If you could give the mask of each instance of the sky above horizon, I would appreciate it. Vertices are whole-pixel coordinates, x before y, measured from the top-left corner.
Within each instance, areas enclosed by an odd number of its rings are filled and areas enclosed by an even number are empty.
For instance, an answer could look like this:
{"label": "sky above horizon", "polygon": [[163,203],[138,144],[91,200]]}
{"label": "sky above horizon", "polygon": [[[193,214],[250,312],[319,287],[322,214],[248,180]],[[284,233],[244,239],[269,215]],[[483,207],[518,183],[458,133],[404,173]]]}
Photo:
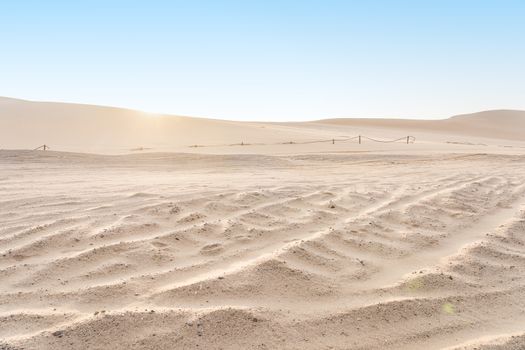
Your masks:
{"label": "sky above horizon", "polygon": [[490,109],[525,109],[525,1],[454,0],[342,1],[335,0],[313,1],[269,0],[265,1],[231,0],[160,1],[114,0],[67,1],[6,0],[0,2],[0,96],[37,100],[72,102],[126,107],[145,111],[240,120],[298,121],[335,117],[369,117],[438,118]]}

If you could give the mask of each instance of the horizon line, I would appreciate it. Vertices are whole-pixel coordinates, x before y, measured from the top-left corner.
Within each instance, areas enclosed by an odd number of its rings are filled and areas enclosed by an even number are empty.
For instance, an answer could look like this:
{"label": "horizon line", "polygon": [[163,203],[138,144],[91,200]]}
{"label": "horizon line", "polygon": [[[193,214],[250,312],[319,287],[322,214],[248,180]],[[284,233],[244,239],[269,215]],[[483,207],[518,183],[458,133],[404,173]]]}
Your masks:
{"label": "horizon line", "polygon": [[158,117],[177,117],[203,119],[249,123],[308,123],[329,120],[342,120],[346,119],[363,120],[373,119],[374,120],[399,120],[422,121],[434,121],[447,120],[456,117],[480,113],[491,112],[525,112],[525,110],[508,108],[498,108],[453,114],[445,117],[429,118],[431,119],[412,116],[398,117],[400,116],[390,117],[381,116],[373,117],[360,117],[346,116],[324,117],[318,119],[304,120],[289,120],[279,121],[257,120],[251,120],[229,119],[222,117],[207,116],[187,115],[176,114],[169,112],[155,112],[123,106],[81,102],[69,101],[45,100],[35,100],[16,97],[0,96],[0,99],[17,101],[21,102],[36,103],[59,104],[86,106],[92,107],[123,110],[147,114]]}

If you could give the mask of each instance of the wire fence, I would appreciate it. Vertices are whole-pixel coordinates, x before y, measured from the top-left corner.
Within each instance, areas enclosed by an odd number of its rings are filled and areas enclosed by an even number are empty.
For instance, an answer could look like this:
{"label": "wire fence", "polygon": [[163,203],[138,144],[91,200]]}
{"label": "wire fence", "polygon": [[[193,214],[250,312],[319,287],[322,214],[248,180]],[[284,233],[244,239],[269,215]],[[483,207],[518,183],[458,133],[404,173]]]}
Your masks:
{"label": "wire fence", "polygon": [[[306,144],[329,143],[335,144],[336,143],[352,142],[353,141],[359,144],[365,143],[363,141],[368,141],[380,143],[402,143],[411,144],[415,143],[416,139],[414,136],[407,136],[391,140],[385,139],[381,140],[361,135],[358,136],[316,140],[302,141],[293,141],[270,143],[245,143],[243,140],[241,143],[227,144],[193,145],[188,146],[192,148],[209,147],[218,147],[241,146],[259,146],[282,145],[302,145]],[[44,144],[32,150],[50,150],[49,146]],[[133,151],[149,149],[141,147],[142,148],[132,149]]]}
{"label": "wire fence", "polygon": [[331,143],[333,144],[338,143],[351,142],[353,141],[359,144],[365,143],[363,141],[368,141],[380,143],[402,143],[411,144],[415,143],[416,139],[414,136],[407,136],[396,139],[377,139],[361,135],[357,136],[317,140],[303,141],[291,141],[271,143],[248,143],[244,142],[231,144],[223,144],[201,145],[196,144],[188,147],[194,148],[205,147],[217,147],[240,146],[259,146],[282,145],[299,145],[306,144],[327,143]]}

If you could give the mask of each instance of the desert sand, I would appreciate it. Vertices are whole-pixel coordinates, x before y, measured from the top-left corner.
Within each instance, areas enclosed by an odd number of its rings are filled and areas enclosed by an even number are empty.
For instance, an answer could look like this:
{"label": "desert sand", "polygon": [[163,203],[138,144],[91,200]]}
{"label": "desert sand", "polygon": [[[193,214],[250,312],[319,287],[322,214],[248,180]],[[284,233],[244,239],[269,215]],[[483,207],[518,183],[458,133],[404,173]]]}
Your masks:
{"label": "desert sand", "polygon": [[[144,113],[108,107],[23,101],[3,98],[0,107],[0,349],[469,349],[525,349],[525,111],[490,111],[436,121],[336,119],[299,123],[251,123],[169,116],[150,116]],[[388,143],[352,139],[356,134],[384,141],[402,138],[400,142]],[[52,147],[50,151],[31,151],[43,143]],[[405,136],[415,136],[415,143],[403,141]]]}

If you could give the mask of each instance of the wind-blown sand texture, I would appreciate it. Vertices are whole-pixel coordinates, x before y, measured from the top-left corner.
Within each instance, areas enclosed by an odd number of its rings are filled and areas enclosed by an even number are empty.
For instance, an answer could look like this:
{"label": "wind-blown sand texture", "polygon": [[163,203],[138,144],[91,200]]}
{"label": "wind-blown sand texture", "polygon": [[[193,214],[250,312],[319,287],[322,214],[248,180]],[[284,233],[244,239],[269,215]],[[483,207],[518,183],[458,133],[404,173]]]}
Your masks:
{"label": "wind-blown sand texture", "polygon": [[[0,158],[0,349],[490,349],[525,349],[525,148],[519,137],[486,139],[488,146],[476,144],[483,135],[437,133],[416,128],[401,131],[384,124],[366,127],[380,136],[408,133],[419,138],[417,144],[346,144],[298,145],[267,146],[268,153],[234,154],[235,149],[249,152],[250,146],[233,148],[232,154],[160,153],[105,155],[43,151],[1,150]],[[324,121],[296,127],[318,137],[333,121]],[[438,141],[449,137],[468,141],[469,145]]]}

